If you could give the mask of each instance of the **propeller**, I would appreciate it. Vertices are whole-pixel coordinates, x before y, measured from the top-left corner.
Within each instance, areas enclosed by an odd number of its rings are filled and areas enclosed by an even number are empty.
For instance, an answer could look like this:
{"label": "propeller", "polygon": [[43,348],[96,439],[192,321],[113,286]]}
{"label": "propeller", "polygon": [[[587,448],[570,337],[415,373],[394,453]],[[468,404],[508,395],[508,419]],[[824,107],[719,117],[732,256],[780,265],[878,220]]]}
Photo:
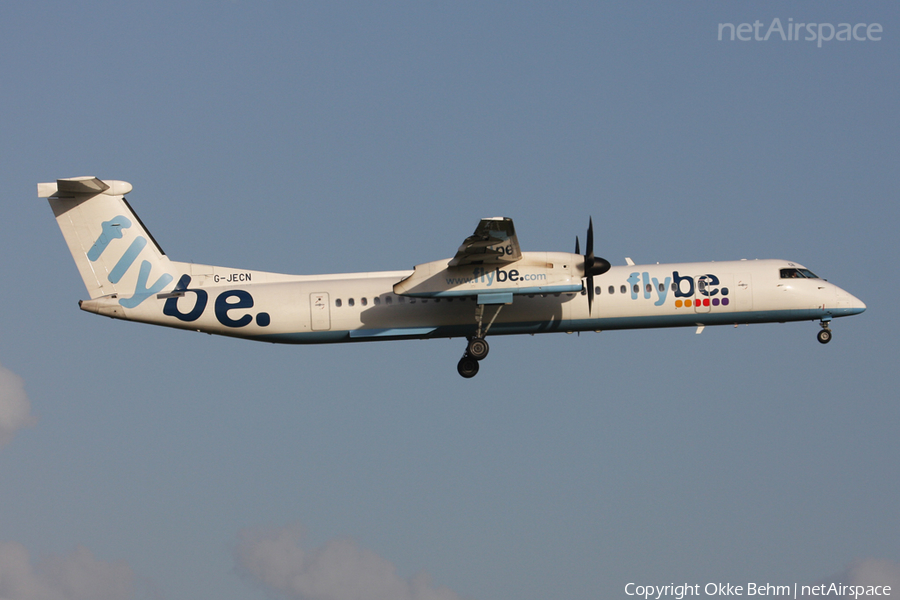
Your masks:
{"label": "propeller", "polygon": [[[592,218],[589,218],[589,225],[587,233],[586,246],[586,252],[584,256],[583,273],[587,280],[587,294],[588,298],[589,314],[591,314],[594,295],[594,276],[600,275],[606,272],[611,268],[611,264],[605,259],[594,256],[593,247],[593,229]],[[579,239],[576,235],[576,240],[575,253],[581,255]]]}

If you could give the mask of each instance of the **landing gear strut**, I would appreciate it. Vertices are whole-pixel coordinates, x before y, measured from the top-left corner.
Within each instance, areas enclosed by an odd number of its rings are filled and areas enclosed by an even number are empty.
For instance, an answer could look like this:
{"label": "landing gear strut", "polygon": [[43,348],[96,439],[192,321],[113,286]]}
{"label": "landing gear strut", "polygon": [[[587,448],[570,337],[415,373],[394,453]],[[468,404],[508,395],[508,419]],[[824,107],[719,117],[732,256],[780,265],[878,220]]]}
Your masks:
{"label": "landing gear strut", "polygon": [[478,304],[476,307],[476,335],[468,339],[466,350],[463,356],[456,367],[460,375],[465,378],[469,378],[473,377],[478,373],[479,367],[479,361],[483,360],[489,353],[489,345],[484,338],[488,330],[493,323],[503,306],[503,304],[497,304],[497,310],[485,328],[483,323],[484,311],[484,304]]}
{"label": "landing gear strut", "polygon": [[829,327],[829,321],[823,320],[821,324],[822,329],[817,333],[817,337],[818,341],[822,344],[826,344],[830,342],[832,338],[832,332]]}

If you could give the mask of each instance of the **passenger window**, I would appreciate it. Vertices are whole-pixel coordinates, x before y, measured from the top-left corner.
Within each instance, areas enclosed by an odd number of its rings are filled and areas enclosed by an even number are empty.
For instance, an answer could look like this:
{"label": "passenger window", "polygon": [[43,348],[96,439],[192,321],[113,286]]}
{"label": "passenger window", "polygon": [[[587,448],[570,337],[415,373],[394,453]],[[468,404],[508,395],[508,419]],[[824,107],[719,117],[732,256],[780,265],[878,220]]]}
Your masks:
{"label": "passenger window", "polygon": [[378,296],[377,296],[373,298],[373,301],[376,306],[381,304],[381,298]]}
{"label": "passenger window", "polygon": [[647,285],[646,283],[645,289],[646,293],[648,293],[652,292],[652,285],[648,283]]}
{"label": "passenger window", "polygon": [[611,295],[615,293],[615,289],[614,286],[609,286],[608,291]]}
{"label": "passenger window", "polygon": [[393,303],[393,299],[392,296],[388,295],[385,300],[387,305],[391,305]]}
{"label": "passenger window", "polygon": [[620,286],[620,293],[627,293],[627,288],[624,284]]}
{"label": "passenger window", "polygon": [[367,300],[368,299],[364,297],[362,298],[361,299],[361,304],[362,306],[366,306],[368,302]]}
{"label": "passenger window", "polygon": [[339,308],[342,306],[342,300],[339,298],[335,300],[335,306]]}
{"label": "passenger window", "polygon": [[659,292],[663,292],[665,290],[665,286],[663,283],[659,283],[658,287],[659,291]]}
{"label": "passenger window", "polygon": [[600,286],[596,286],[595,289],[595,293],[596,295],[600,295],[601,293],[601,288]]}
{"label": "passenger window", "polygon": [[674,291],[678,291],[678,284],[674,282],[671,285],[671,291],[676,292]]}
{"label": "passenger window", "polygon": [[348,301],[348,306],[352,307],[355,305],[355,301],[354,298],[349,298]]}
{"label": "passenger window", "polygon": [[639,288],[638,284],[634,284],[632,290],[634,291],[632,292],[636,294],[638,293],[640,288]]}

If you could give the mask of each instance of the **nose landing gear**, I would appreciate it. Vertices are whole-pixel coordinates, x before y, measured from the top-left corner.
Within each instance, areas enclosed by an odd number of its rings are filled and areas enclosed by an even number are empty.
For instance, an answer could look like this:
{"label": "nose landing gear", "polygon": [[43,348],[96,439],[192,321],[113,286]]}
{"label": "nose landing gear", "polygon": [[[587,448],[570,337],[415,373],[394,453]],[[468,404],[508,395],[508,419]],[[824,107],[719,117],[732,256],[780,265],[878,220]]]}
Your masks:
{"label": "nose landing gear", "polygon": [[832,332],[829,327],[829,320],[825,320],[823,319],[820,324],[822,328],[817,334],[817,340],[822,344],[826,344],[830,342],[832,338]]}

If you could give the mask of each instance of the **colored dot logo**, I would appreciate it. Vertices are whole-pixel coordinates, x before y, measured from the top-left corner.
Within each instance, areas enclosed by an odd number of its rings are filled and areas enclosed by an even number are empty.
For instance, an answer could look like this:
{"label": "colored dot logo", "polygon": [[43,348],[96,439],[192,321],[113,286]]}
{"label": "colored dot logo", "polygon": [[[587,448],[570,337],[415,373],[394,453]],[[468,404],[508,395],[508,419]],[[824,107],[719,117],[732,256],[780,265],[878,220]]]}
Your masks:
{"label": "colored dot logo", "polygon": [[[684,300],[679,299],[675,301],[675,307],[677,308],[688,307],[686,308],[694,307],[729,306],[729,300],[727,297],[717,298],[688,299]],[[720,291],[723,296],[727,296],[730,291],[726,288],[722,288]]]}

